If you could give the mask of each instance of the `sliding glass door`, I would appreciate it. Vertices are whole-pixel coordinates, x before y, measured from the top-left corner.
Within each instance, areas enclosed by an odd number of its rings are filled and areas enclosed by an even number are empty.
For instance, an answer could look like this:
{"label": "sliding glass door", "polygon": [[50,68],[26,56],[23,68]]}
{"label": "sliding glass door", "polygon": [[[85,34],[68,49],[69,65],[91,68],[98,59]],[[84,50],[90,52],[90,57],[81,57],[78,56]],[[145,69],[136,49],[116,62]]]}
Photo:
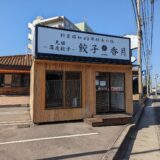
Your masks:
{"label": "sliding glass door", "polygon": [[125,109],[125,104],[124,89],[124,74],[122,73],[110,73],[111,90],[110,95],[111,93],[111,109],[109,109],[113,112],[124,111]]}
{"label": "sliding glass door", "polygon": [[101,72],[97,72],[96,75],[96,114],[104,114],[110,112],[118,112],[125,111],[125,102],[124,77],[124,73],[117,73]]}
{"label": "sliding glass door", "polygon": [[99,114],[109,112],[109,73],[107,73],[97,72],[96,75],[96,112]]}

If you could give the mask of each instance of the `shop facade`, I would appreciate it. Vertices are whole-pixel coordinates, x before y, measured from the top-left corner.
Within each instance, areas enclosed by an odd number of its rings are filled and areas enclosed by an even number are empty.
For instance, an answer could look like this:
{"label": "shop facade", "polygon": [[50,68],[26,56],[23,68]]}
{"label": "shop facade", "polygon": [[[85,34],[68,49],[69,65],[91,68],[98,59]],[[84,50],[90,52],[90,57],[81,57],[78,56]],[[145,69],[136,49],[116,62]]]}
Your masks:
{"label": "shop facade", "polygon": [[80,32],[41,26],[37,26],[36,29],[35,57],[32,64],[31,71],[30,104],[31,117],[34,123],[64,121],[73,120],[77,120],[91,117],[96,114],[123,113],[132,114],[133,110],[132,103],[132,66],[130,60],[130,40],[127,38],[97,34]]}
{"label": "shop facade", "polygon": [[30,87],[30,70],[32,62],[32,56],[30,55],[14,55],[10,56],[4,56],[0,57],[0,95],[29,95]]}

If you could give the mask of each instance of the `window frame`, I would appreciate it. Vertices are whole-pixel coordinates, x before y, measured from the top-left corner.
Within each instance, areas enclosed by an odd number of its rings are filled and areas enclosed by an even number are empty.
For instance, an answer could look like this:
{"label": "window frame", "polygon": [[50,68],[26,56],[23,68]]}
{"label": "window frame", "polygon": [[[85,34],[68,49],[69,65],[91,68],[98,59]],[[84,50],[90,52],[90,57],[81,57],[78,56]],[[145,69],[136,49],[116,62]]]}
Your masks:
{"label": "window frame", "polygon": [[[49,110],[60,109],[76,109],[81,108],[83,107],[82,102],[83,104],[82,97],[82,71],[69,70],[63,71],[65,70],[46,70],[45,72],[45,110]],[[53,73],[56,72],[62,72],[62,80],[63,90],[62,88],[63,96],[63,102],[62,104],[64,105],[57,107],[53,107],[47,106],[47,102],[46,101],[47,101],[46,96],[46,77],[47,73]],[[81,91],[80,96],[80,106],[76,107],[68,106],[66,106],[66,73],[69,72],[73,73],[75,72],[80,74],[80,93]]]}
{"label": "window frame", "polygon": [[[79,73],[79,76],[80,76],[80,106],[77,107],[70,107],[70,106],[68,106],[65,104],[64,106],[65,106],[65,108],[82,108],[82,103],[83,101],[82,101],[82,72],[81,71],[65,71],[64,75],[65,74],[65,81],[64,82],[65,83],[65,87],[64,87],[65,89],[64,89],[65,91],[64,92],[66,92],[66,73]],[[66,96],[65,96],[65,102],[66,102]],[[65,95],[66,95],[66,94]]]}

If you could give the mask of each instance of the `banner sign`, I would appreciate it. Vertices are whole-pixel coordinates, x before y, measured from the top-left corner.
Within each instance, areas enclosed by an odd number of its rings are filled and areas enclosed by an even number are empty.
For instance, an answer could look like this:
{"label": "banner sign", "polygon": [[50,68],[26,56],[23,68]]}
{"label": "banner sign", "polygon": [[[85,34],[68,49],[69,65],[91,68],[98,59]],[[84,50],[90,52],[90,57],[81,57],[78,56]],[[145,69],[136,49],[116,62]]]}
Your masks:
{"label": "banner sign", "polygon": [[41,26],[36,26],[36,53],[35,53],[37,58],[42,55],[50,56],[54,57],[54,55],[63,56],[63,57],[68,56],[74,57],[95,58],[102,59],[121,60],[130,61],[131,57],[130,52],[130,40],[129,38],[114,36],[100,34],[76,31],[67,30],[63,29],[49,27]]}

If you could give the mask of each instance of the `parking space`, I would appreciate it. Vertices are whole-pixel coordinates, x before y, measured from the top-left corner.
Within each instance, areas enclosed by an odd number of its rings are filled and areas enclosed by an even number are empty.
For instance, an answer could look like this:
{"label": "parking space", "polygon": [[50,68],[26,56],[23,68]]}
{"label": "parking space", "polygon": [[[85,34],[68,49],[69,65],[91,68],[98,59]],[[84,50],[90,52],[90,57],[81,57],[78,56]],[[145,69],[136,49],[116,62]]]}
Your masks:
{"label": "parking space", "polygon": [[[79,160],[101,159],[108,149],[118,137],[124,127],[123,125],[121,126],[93,127],[90,126],[81,121],[75,122],[69,122],[48,124],[38,125],[25,125],[31,123],[29,111],[29,107],[25,105],[29,103],[29,97],[19,96],[0,96],[1,107],[0,108],[0,156],[2,160],[15,159],[17,160],[22,159],[46,159],[61,160],[65,159],[74,160],[74,159]],[[22,104],[21,106],[17,104]],[[3,107],[3,103],[5,104]]]}
{"label": "parking space", "polygon": [[42,125],[36,125],[29,128],[18,128],[16,125],[12,126],[0,126],[0,152],[1,158],[5,160],[12,159],[47,159],[60,160],[65,159],[88,160],[92,159],[97,160],[101,158],[105,154],[107,150],[120,134],[124,127],[125,126],[119,126],[97,127],[92,127],[82,122],[71,122],[69,123],[62,123]]}
{"label": "parking space", "polygon": [[31,122],[30,116],[29,103],[29,96],[21,96],[11,95],[13,96],[5,95],[1,95],[0,98],[0,126],[11,125],[16,123],[17,124],[27,123],[27,124]]}

